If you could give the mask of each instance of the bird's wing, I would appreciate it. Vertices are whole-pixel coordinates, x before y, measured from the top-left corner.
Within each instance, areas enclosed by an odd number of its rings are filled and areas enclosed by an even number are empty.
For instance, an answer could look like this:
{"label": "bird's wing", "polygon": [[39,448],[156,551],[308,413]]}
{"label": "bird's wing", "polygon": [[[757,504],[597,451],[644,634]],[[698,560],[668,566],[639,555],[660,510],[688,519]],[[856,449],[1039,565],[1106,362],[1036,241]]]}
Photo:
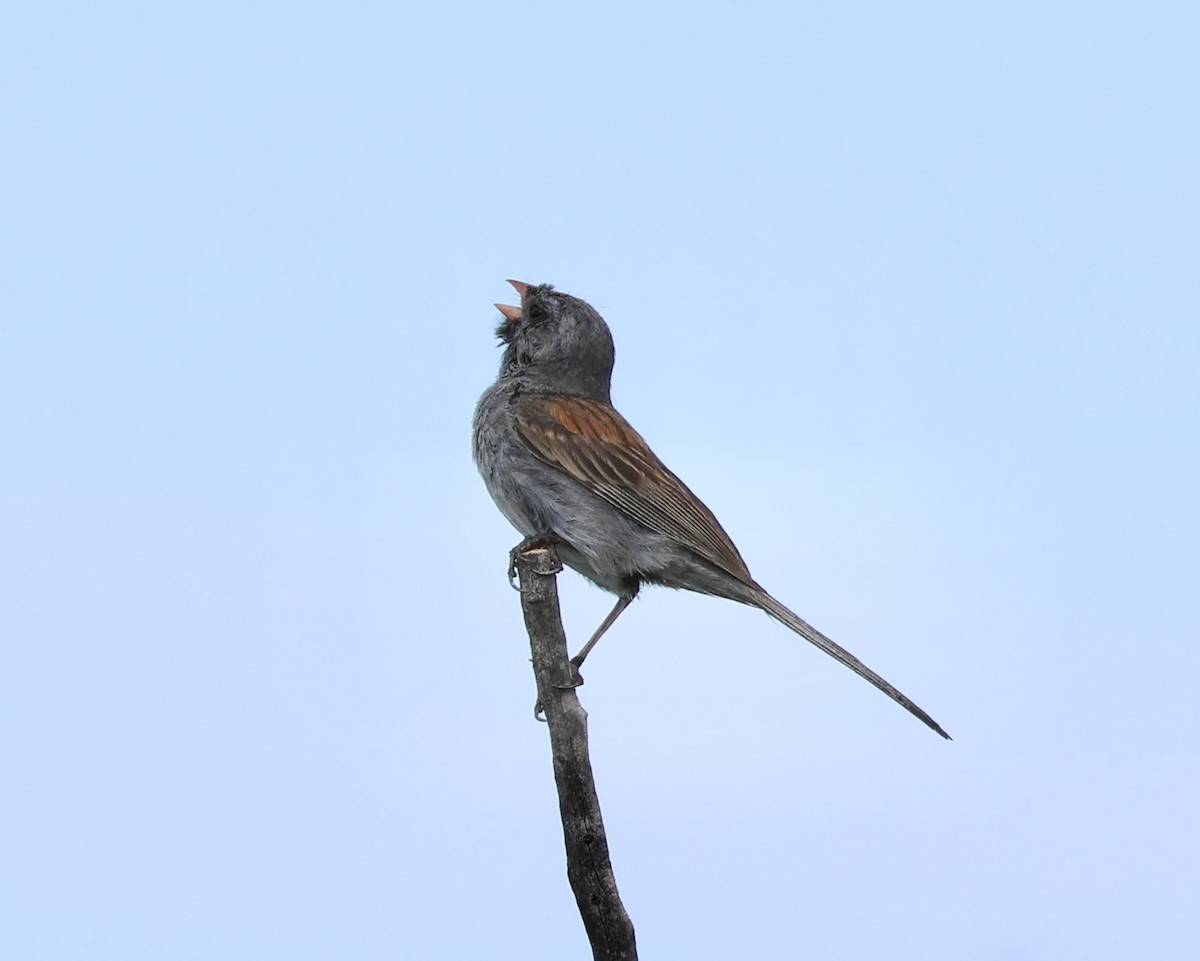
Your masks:
{"label": "bird's wing", "polygon": [[521,393],[514,399],[512,411],[517,434],[535,455],[573,478],[589,491],[648,528],[672,538],[739,579],[755,584],[737,549],[712,513],[684,483],[664,466],[643,439],[618,412],[606,404],[572,396],[538,393]]}

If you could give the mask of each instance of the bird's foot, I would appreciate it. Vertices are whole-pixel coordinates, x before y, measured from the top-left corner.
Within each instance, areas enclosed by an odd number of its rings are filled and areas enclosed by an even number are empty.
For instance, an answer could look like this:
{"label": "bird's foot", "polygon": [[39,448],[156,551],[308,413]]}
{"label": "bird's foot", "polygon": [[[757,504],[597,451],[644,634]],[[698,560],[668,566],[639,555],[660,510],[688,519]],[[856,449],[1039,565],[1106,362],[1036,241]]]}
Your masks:
{"label": "bird's foot", "polygon": [[520,543],[510,550],[510,561],[508,569],[508,577],[510,585],[516,591],[521,592],[521,588],[517,582],[516,559],[518,555],[532,549],[541,548],[553,548],[559,541],[550,533],[542,533],[527,536]]}
{"label": "bird's foot", "polygon": [[[578,669],[578,667],[572,660],[571,665],[571,679],[569,683],[561,684],[557,683],[554,685],[557,689],[564,690],[572,690],[581,686],[585,683],[583,678]],[[538,722],[546,723],[547,719],[544,715],[544,705],[540,697],[534,706],[534,717]]]}
{"label": "bird's foot", "polygon": [[517,582],[516,560],[517,556],[527,551],[537,549],[554,548],[560,541],[550,533],[541,533],[527,536],[520,543],[510,550],[510,561],[508,569],[508,575],[510,586],[515,590],[522,591]]}

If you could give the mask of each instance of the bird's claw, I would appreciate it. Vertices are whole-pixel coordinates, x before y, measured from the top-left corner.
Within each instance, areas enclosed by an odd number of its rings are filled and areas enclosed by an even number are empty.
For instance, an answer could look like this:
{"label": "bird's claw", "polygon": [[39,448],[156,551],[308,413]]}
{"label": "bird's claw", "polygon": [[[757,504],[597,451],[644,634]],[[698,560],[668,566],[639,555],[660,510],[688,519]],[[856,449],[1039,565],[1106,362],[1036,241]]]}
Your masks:
{"label": "bird's claw", "polygon": [[[577,665],[571,662],[571,679],[569,683],[561,684],[557,683],[553,686],[560,690],[572,690],[581,686],[585,683]],[[544,715],[545,707],[540,697],[534,705],[534,719],[542,723],[546,723],[547,719]]]}
{"label": "bird's claw", "polygon": [[508,568],[508,578],[510,587],[520,593],[524,590],[519,586],[516,565],[516,559],[518,555],[532,549],[553,547],[555,543],[554,537],[548,533],[530,535],[524,538],[520,543],[510,550],[510,562]]}

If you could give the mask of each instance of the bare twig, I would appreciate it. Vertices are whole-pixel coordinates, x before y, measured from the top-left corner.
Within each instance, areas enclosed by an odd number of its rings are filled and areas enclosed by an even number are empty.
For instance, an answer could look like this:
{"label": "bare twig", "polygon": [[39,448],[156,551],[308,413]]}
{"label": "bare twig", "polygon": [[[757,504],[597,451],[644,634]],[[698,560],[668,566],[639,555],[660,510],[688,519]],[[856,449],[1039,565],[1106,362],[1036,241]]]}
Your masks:
{"label": "bare twig", "polygon": [[581,681],[570,663],[559,608],[555,576],[562,568],[552,548],[539,546],[513,554],[520,581],[522,608],[530,640],[539,701],[548,723],[567,858],[567,873],[596,961],[637,961],[634,929],[619,897],[611,863],[588,751],[586,716],[574,689]]}

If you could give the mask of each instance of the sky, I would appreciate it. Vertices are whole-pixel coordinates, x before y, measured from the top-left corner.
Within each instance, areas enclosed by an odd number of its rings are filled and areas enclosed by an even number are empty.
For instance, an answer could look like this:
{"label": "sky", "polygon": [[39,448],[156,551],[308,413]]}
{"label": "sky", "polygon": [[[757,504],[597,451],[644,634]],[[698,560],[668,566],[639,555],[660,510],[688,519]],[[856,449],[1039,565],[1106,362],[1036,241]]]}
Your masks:
{"label": "sky", "polygon": [[[554,283],[602,311],[617,342],[615,404],[723,521],[759,582],[914,698],[955,737],[946,743],[878,692],[755,610],[696,596],[648,589],[589,658],[581,693],[617,881],[646,959],[1165,959],[1197,956],[1200,533],[1200,13],[1185,3],[39,4],[16,1],[0,12],[0,839],[0,951],[23,961],[588,957],[587,943],[567,884],[546,729],[535,721],[528,642],[504,568],[517,535],[490,502],[469,456],[472,407],[497,370],[494,302],[514,302],[505,278]],[[560,576],[564,621],[578,647],[612,600],[570,572]]]}

